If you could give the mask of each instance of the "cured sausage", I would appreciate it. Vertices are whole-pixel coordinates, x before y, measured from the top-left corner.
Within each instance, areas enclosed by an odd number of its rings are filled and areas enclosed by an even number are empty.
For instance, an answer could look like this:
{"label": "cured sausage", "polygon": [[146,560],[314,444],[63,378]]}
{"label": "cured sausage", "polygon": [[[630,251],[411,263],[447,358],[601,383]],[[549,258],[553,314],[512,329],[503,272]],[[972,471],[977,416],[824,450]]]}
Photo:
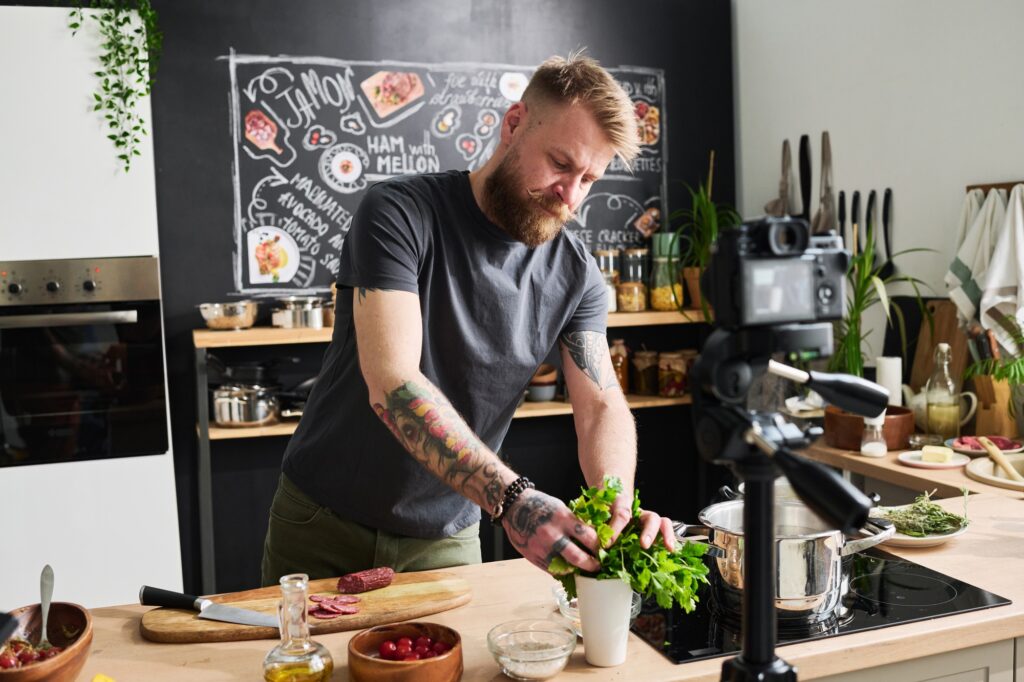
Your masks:
{"label": "cured sausage", "polygon": [[338,592],[345,594],[354,594],[382,588],[390,585],[394,577],[394,570],[389,567],[379,567],[345,575],[338,579]]}

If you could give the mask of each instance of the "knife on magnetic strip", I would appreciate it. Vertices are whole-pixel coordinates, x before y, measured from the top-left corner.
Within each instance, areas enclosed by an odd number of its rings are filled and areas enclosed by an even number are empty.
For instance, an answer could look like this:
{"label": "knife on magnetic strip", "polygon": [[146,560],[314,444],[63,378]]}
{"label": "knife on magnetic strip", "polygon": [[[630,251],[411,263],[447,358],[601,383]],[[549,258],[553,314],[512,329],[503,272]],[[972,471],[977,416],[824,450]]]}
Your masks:
{"label": "knife on magnetic strip", "polygon": [[200,618],[246,625],[279,628],[277,615],[219,604],[203,598],[145,585],[140,589],[139,600],[142,605],[165,607],[197,611]]}

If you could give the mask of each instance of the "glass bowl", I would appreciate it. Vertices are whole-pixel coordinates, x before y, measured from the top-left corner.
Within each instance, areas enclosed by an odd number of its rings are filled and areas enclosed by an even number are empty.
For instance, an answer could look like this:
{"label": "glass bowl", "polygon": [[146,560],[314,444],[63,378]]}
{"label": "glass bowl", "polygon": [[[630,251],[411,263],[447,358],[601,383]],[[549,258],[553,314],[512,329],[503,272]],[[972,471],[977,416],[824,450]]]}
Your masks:
{"label": "glass bowl", "polygon": [[[558,605],[559,612],[568,622],[570,626],[578,636],[582,637],[582,632],[576,598],[569,600],[563,587],[559,582],[552,586],[552,592]],[[642,606],[642,599],[638,593],[633,592],[632,597],[630,613],[630,627],[639,614]]]}
{"label": "glass bowl", "polygon": [[545,680],[559,674],[565,667],[576,645],[577,637],[575,632],[567,626],[552,620],[530,619],[505,622],[492,628],[487,636],[488,648],[505,675],[515,680]]}

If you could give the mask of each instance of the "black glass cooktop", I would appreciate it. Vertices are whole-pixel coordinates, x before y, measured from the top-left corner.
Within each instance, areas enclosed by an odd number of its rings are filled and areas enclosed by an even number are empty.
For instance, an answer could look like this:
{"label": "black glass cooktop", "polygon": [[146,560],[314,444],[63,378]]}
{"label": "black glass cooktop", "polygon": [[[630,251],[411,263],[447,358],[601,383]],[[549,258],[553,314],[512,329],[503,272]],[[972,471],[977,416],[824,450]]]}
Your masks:
{"label": "black glass cooktop", "polygon": [[[848,588],[837,611],[822,622],[811,624],[779,622],[777,644],[781,645],[846,634],[1010,604],[1009,600],[935,571],[874,549],[844,559],[844,571],[849,577]],[[724,612],[715,604],[710,589],[705,584],[699,594],[700,600],[694,613],[686,614],[680,608],[662,609],[653,602],[645,603],[632,628],[635,633],[674,662],[682,663],[738,653],[743,647],[738,613]]]}

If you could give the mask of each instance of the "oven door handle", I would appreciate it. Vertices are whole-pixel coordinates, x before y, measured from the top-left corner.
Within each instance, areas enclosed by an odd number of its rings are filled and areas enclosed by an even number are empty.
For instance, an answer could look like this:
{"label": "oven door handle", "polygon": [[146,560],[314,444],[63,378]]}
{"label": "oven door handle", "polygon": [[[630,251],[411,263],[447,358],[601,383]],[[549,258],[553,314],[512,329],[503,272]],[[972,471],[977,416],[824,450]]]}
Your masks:
{"label": "oven door handle", "polygon": [[59,327],[99,324],[133,324],[138,322],[138,310],[133,310],[119,311],[87,312],[44,314],[33,314],[13,315],[0,317],[0,329]]}

